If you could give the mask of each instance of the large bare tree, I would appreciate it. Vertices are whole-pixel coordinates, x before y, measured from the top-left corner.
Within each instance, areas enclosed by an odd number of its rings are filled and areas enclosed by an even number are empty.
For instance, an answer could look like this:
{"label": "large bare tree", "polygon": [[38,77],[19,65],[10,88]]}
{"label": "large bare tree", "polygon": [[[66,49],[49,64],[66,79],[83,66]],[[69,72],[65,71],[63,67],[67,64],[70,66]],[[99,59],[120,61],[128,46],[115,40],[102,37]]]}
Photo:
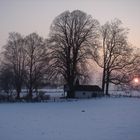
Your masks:
{"label": "large bare tree", "polygon": [[18,33],[17,33],[14,32],[9,34],[8,42],[7,43],[4,47],[2,62],[3,69],[7,68],[10,69],[10,70],[13,74],[13,85],[16,90],[17,94],[17,97],[15,98],[19,99],[20,98],[20,94],[24,79],[25,66],[25,62],[26,56],[24,48],[25,46],[25,42],[23,37]]}
{"label": "large bare tree", "polygon": [[46,47],[44,40],[44,39],[37,34],[35,33],[29,34],[31,35],[26,36],[25,41],[26,41],[26,45],[25,49],[27,57],[26,58],[26,79],[25,79],[28,90],[29,99],[32,99],[32,95],[34,90],[38,89],[39,85],[40,85],[45,73],[46,73],[47,60]]}
{"label": "large bare tree", "polygon": [[134,60],[137,58],[133,57],[133,50],[130,46],[127,40],[128,29],[122,27],[122,23],[120,20],[116,19],[114,21],[110,22],[108,22],[101,27],[101,34],[102,46],[99,53],[99,57],[96,57],[95,59],[98,65],[103,69],[102,84],[102,90],[105,91],[105,94],[108,95],[109,83],[119,84],[121,82],[126,82],[127,79],[128,81],[128,78],[126,74],[126,70],[128,72],[133,65]]}
{"label": "large bare tree", "polygon": [[77,78],[83,77],[84,72],[86,76],[86,61],[89,56],[91,52],[91,48],[93,49],[95,46],[98,36],[97,32],[97,28],[99,24],[98,21],[94,19],[89,15],[79,10],[76,10],[71,12],[67,11],[63,12],[63,13],[56,17],[51,26],[50,37],[48,41],[49,48],[51,61],[50,60],[51,68],[51,75],[54,77],[59,75],[69,87],[68,97],[74,97],[74,91],[73,87]]}

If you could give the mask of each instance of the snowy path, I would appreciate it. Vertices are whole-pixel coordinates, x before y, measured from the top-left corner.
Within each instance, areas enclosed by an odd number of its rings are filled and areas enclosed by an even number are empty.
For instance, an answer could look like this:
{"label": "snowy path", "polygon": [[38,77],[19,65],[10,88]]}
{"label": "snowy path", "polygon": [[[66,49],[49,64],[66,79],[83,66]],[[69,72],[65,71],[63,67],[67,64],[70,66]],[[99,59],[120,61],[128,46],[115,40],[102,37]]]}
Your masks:
{"label": "snowy path", "polygon": [[140,140],[140,99],[132,98],[103,98],[99,99],[81,100],[69,102],[65,102],[35,103],[0,103],[0,140]]}

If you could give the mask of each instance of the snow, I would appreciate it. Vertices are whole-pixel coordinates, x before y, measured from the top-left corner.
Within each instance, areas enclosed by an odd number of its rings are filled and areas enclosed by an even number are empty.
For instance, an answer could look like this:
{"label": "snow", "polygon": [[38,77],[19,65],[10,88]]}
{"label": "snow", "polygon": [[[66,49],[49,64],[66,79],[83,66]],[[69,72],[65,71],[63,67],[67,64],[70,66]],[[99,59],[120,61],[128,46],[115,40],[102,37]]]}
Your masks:
{"label": "snow", "polygon": [[140,99],[136,98],[128,98],[103,98],[91,99],[68,101],[58,102],[36,103],[0,103],[0,140],[140,140]]}

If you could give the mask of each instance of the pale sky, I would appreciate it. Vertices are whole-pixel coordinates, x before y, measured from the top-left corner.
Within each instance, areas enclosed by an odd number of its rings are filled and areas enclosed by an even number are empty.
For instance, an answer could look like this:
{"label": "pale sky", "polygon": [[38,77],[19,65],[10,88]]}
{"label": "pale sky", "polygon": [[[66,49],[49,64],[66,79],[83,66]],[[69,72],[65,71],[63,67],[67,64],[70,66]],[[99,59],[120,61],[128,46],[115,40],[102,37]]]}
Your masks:
{"label": "pale sky", "polygon": [[129,37],[129,41],[135,46],[140,47],[140,37],[139,39],[140,33],[140,0],[0,0],[0,47],[4,45],[5,44],[8,37],[8,33],[11,32],[18,32],[24,35],[26,35],[33,32],[37,32],[37,33],[45,38],[47,38],[49,31],[50,26],[54,18],[58,15],[66,10],[70,10],[70,11],[78,9],[83,11],[87,13],[88,14],[92,15],[92,17],[96,19],[102,24],[103,24],[107,21],[115,18],[119,18],[123,23],[124,27],[128,27],[130,30]]}

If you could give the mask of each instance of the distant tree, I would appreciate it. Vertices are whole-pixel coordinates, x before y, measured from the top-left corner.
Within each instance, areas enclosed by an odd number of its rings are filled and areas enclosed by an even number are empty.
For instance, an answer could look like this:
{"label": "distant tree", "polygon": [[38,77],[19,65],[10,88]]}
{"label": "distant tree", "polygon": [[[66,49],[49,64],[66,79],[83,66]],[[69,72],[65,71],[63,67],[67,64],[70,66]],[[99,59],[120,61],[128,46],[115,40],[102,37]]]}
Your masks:
{"label": "distant tree", "polygon": [[87,76],[87,71],[86,67],[87,59],[89,58],[91,51],[95,46],[98,36],[97,32],[97,28],[99,24],[97,20],[94,19],[90,16],[83,12],[79,10],[76,10],[71,12],[67,11],[63,12],[63,13],[56,17],[51,26],[50,37],[48,41],[49,48],[50,54],[50,64],[51,74],[49,74],[53,77],[61,77],[62,81],[64,81],[69,87],[68,97],[74,97],[74,94],[73,87],[76,81],[77,77],[79,78]]}
{"label": "distant tree", "polygon": [[[16,90],[17,94],[17,97],[15,98],[19,99],[20,98],[20,94],[24,79],[25,66],[25,62],[26,56],[24,48],[25,46],[24,38],[18,33],[12,32],[14,33],[10,33],[9,36],[7,44],[4,47],[2,62],[3,70],[7,70],[3,73],[5,77],[6,76],[9,75],[9,77],[11,77],[10,74],[12,74],[13,78],[13,84],[12,84]],[[10,70],[6,69],[9,68]]]}
{"label": "distant tree", "polygon": [[33,99],[32,98],[33,91],[38,89],[39,85],[40,85],[44,75],[46,72],[47,61],[46,46],[43,38],[38,35],[39,34],[33,33],[25,37],[26,45],[25,49],[26,53],[26,76],[25,81],[28,91],[29,95],[29,99]]}
{"label": "distant tree", "polygon": [[13,80],[14,82],[14,77],[13,73],[10,68],[3,66],[5,67],[1,66],[0,71],[0,89],[5,92],[5,93],[7,100],[8,100],[11,95],[12,95],[14,87]]}
{"label": "distant tree", "polygon": [[125,72],[129,70],[132,66],[135,59],[132,54],[133,50],[132,49],[128,43],[127,39],[128,29],[125,28],[121,26],[122,24],[120,20],[116,19],[115,20],[111,22],[107,22],[106,24],[101,27],[101,33],[102,43],[101,48],[99,53],[98,51],[99,56],[98,54],[99,57],[95,57],[95,60],[99,66],[103,69],[102,84],[102,90],[105,91],[105,94],[108,95],[109,83],[120,84],[118,83],[126,82],[126,78],[128,81],[128,78]]}
{"label": "distant tree", "polygon": [[[127,68],[128,69],[122,72],[126,74],[123,74],[128,76],[126,76],[127,78],[126,87],[130,89],[134,89],[139,90],[140,88],[140,64],[139,66],[140,62],[140,50],[137,48],[135,48],[133,52],[134,53],[130,55],[133,56],[134,60],[131,66]],[[134,81],[137,79],[139,81]]]}
{"label": "distant tree", "polygon": [[125,56],[126,58],[126,60],[122,62],[120,69],[119,70],[119,66],[116,70],[112,69],[114,70],[111,74],[110,79],[111,83],[115,84],[116,85],[128,85],[134,78],[135,77],[139,66],[138,59],[140,59],[140,56],[136,55],[132,49],[130,53],[129,52],[127,56]]}

